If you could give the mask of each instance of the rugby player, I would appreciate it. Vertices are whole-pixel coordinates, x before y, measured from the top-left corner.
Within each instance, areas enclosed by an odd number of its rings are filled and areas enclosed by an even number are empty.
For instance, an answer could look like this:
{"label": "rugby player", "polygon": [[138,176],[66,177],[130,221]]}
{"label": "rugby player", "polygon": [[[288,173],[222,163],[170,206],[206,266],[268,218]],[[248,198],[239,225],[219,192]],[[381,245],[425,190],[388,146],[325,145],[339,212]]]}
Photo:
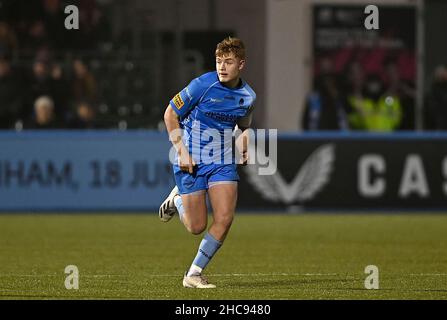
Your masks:
{"label": "rugby player", "polygon": [[[246,81],[240,77],[246,63],[246,53],[244,43],[238,38],[228,37],[218,44],[215,51],[216,71],[206,73],[193,80],[171,100],[164,114],[164,119],[170,139],[176,152],[176,158],[173,165],[173,169],[176,185],[161,205],[159,211],[159,216],[162,222],[170,221],[176,213],[188,231],[195,235],[201,234],[206,230],[208,223],[206,196],[208,195],[212,210],[213,221],[205,234],[191,265],[184,275],[183,286],[190,288],[215,288],[203,275],[204,269],[222,245],[230,229],[235,212],[239,177],[237,171],[237,164],[247,164],[248,130],[251,124],[256,94]],[[240,129],[242,133],[237,140],[240,163],[236,161],[233,152],[232,136],[224,133],[224,131]],[[209,161],[208,154],[211,149],[214,153]],[[232,159],[228,163],[225,159]]]}

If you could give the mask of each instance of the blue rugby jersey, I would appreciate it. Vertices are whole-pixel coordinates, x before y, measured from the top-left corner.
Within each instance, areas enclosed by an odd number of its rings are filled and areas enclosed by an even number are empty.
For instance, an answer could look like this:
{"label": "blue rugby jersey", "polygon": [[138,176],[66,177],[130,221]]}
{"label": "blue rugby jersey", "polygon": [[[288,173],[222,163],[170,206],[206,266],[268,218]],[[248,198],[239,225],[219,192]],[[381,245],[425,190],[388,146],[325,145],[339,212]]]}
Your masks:
{"label": "blue rugby jersey", "polygon": [[230,88],[226,87],[220,83],[217,72],[213,71],[205,74],[191,81],[188,86],[178,93],[170,102],[171,107],[179,115],[181,128],[184,129],[183,136],[183,142],[188,147],[191,154],[196,163],[203,163],[204,159],[199,155],[210,155],[214,162],[224,161],[230,155],[231,160],[231,147],[232,145],[231,134],[237,124],[244,127],[249,127],[251,120],[251,116],[254,106],[256,95],[252,88],[243,80],[241,85],[236,88]]}

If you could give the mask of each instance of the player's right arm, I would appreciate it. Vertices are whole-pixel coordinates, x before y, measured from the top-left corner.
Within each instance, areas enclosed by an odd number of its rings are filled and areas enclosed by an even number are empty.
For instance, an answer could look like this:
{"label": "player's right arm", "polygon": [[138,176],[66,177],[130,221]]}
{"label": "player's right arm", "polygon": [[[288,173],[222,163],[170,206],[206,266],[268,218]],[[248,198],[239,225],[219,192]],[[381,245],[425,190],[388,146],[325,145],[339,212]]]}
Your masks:
{"label": "player's right arm", "polygon": [[179,166],[182,170],[187,171],[192,174],[195,163],[187,148],[182,141],[182,133],[180,127],[180,120],[188,114],[192,109],[196,107],[200,99],[207,88],[207,82],[204,78],[200,77],[190,82],[188,86],[178,93],[170,102],[164,114],[164,119],[169,136],[169,138],[177,152],[179,161]]}
{"label": "player's right arm", "polygon": [[178,163],[181,170],[188,171],[191,175],[193,172],[193,168],[195,165],[195,163],[188,151],[182,140],[182,135],[179,122],[180,119],[178,115],[169,104],[165,111],[164,116],[164,120],[169,136],[169,138],[175,149],[178,155]]}

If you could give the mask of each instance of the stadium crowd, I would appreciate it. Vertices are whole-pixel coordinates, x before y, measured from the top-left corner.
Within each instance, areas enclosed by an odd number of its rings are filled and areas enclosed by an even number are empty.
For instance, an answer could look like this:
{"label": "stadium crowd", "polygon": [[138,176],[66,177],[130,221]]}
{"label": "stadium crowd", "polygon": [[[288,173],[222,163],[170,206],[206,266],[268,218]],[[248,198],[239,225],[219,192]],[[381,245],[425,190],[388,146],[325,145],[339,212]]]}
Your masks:
{"label": "stadium crowd", "polygon": [[[309,94],[305,102],[305,111],[301,124],[304,129],[309,131],[322,130],[357,130],[381,132],[390,132],[398,130],[416,130],[415,115],[416,92],[414,82],[402,76],[402,69],[396,61],[392,60],[384,61],[380,68],[381,72],[366,72],[364,65],[355,60],[346,65],[346,69],[338,73],[333,70],[333,61],[327,58],[322,58],[319,68],[319,73],[315,77],[313,89]],[[423,126],[425,130],[447,130],[447,68],[441,64],[435,71],[424,101]]]}
{"label": "stadium crowd", "polygon": [[79,1],[80,11],[80,22],[83,27],[75,32],[70,32],[64,28],[63,2],[59,0],[29,1],[0,1],[0,129],[13,129],[90,128],[97,128],[101,125],[95,120],[98,100],[97,80],[84,60],[77,53],[95,49],[95,42],[107,37],[106,25],[100,11],[95,5],[95,1]]}
{"label": "stadium crowd", "polygon": [[0,129],[22,128],[39,129],[62,128],[96,128],[95,117],[96,113],[95,108],[96,84],[95,79],[81,60],[75,60],[73,64],[73,77],[68,80],[64,76],[61,66],[57,63],[52,64],[44,59],[36,59],[29,75],[21,73],[12,67],[8,58],[0,57],[0,101],[2,101],[0,109]]}
{"label": "stadium crowd", "polygon": [[[106,44],[112,42],[111,29],[104,10],[97,0],[85,0],[69,1],[80,8],[80,29],[73,32],[64,28],[65,15],[62,8],[68,3],[62,0],[16,0],[12,1],[0,0],[0,129],[49,129],[58,128],[89,129],[116,127],[120,119],[132,112],[138,120],[135,126],[154,120],[153,128],[157,128],[161,115],[154,105],[159,103],[147,98],[151,79],[147,70],[138,67],[134,61],[123,61],[121,69],[112,71],[111,62],[101,56]],[[415,68],[409,68],[412,58],[405,54],[402,59],[388,59],[381,62],[380,73],[369,72],[360,61],[346,59],[342,70],[334,71],[334,61],[327,57],[320,60],[314,79],[313,89],[305,99],[305,106],[300,127],[306,130],[354,130],[377,131],[415,130],[415,117],[416,93],[414,81]],[[423,124],[424,130],[447,130],[447,67],[439,66],[435,72],[424,102]],[[107,121],[106,112],[117,109],[118,120]],[[142,117],[142,112],[149,112],[146,118]],[[118,51],[109,46],[107,51]],[[130,37],[123,37],[122,44]]]}

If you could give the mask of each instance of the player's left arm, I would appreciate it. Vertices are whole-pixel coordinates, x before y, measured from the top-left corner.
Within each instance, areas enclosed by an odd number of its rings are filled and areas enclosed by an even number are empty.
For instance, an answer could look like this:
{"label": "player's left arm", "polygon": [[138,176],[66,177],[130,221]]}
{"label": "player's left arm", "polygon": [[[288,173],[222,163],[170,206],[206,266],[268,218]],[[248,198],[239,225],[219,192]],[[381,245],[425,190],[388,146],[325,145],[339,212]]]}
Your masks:
{"label": "player's left arm", "polygon": [[238,120],[237,125],[237,129],[241,130],[241,134],[236,137],[235,145],[241,157],[241,165],[245,166],[248,162],[249,155],[248,152],[248,148],[250,140],[249,130],[251,126],[252,121],[252,117],[254,106],[251,106],[247,114],[243,117]]}

